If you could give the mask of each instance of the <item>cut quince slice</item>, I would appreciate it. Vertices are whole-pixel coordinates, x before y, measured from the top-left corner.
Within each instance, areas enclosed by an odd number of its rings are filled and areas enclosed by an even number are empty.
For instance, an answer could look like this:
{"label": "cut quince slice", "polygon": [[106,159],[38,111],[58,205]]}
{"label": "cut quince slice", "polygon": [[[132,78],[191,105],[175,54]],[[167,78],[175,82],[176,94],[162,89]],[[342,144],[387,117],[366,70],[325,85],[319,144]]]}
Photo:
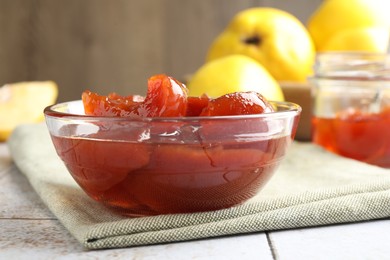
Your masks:
{"label": "cut quince slice", "polygon": [[34,123],[42,121],[44,120],[43,109],[47,106],[52,104],[56,101],[58,94],[58,87],[53,81],[33,81],[31,82],[23,82],[8,84],[0,87],[0,141],[5,141],[9,136],[14,128],[20,124],[29,123]]}

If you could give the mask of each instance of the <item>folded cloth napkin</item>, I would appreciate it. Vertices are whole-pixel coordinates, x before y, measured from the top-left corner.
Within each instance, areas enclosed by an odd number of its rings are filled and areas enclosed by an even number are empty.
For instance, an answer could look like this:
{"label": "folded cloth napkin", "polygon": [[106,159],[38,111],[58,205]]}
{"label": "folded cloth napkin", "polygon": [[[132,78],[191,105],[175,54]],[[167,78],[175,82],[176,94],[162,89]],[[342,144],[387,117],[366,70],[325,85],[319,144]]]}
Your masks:
{"label": "folded cloth napkin", "polygon": [[272,179],[258,195],[242,205],[223,210],[190,214],[179,214],[132,218],[122,216],[112,212],[91,199],[78,187],[57,155],[52,144],[47,130],[44,124],[19,126],[8,141],[13,160],[20,170],[28,179],[33,187],[48,207],[76,239],[86,247],[92,249],[124,247],[180,241],[244,233],[334,224],[390,217],[390,170],[384,169],[331,154],[312,144],[294,142],[282,164]]}

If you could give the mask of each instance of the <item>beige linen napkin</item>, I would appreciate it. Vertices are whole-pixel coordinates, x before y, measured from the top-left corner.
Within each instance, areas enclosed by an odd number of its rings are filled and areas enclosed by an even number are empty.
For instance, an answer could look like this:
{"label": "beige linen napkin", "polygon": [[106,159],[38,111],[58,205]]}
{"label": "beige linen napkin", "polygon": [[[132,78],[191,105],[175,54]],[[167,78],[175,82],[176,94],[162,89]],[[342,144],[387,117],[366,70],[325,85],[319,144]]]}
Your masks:
{"label": "beige linen napkin", "polygon": [[390,171],[333,155],[314,145],[307,143],[294,143],[278,171],[265,188],[254,198],[242,205],[224,210],[191,214],[181,214],[134,218],[124,217],[113,213],[88,197],[76,184],[55,152],[44,124],[21,126],[15,130],[9,141],[10,151],[15,163],[26,177],[44,202],[70,232],[86,247],[91,249],[123,247],[171,242],[269,230],[276,230],[351,222],[390,217]]}

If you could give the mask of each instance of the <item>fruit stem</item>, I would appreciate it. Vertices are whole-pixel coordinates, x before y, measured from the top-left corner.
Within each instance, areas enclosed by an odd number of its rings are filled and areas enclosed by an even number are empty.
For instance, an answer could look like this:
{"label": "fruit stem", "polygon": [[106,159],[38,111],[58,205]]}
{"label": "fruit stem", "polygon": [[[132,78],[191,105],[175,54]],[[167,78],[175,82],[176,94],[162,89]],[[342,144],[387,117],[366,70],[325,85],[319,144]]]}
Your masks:
{"label": "fruit stem", "polygon": [[245,38],[243,42],[246,44],[254,45],[259,46],[261,44],[261,40],[259,36],[250,36],[252,37]]}

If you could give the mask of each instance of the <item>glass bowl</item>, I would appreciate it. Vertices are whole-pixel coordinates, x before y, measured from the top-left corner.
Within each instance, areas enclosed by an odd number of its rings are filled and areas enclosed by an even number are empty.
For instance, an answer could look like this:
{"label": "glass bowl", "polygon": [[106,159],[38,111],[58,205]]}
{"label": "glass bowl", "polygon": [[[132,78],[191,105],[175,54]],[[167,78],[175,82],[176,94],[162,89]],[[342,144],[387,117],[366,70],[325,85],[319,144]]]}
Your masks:
{"label": "glass bowl", "polygon": [[254,196],[267,182],[277,169],[294,137],[297,127],[301,108],[296,104],[285,102],[272,102],[276,112],[255,115],[206,117],[145,118],[85,116],[82,101],[71,101],[47,107],[44,111],[47,126],[57,153],[79,186],[93,199],[125,215],[137,216],[208,211],[231,207],[242,203]]}

